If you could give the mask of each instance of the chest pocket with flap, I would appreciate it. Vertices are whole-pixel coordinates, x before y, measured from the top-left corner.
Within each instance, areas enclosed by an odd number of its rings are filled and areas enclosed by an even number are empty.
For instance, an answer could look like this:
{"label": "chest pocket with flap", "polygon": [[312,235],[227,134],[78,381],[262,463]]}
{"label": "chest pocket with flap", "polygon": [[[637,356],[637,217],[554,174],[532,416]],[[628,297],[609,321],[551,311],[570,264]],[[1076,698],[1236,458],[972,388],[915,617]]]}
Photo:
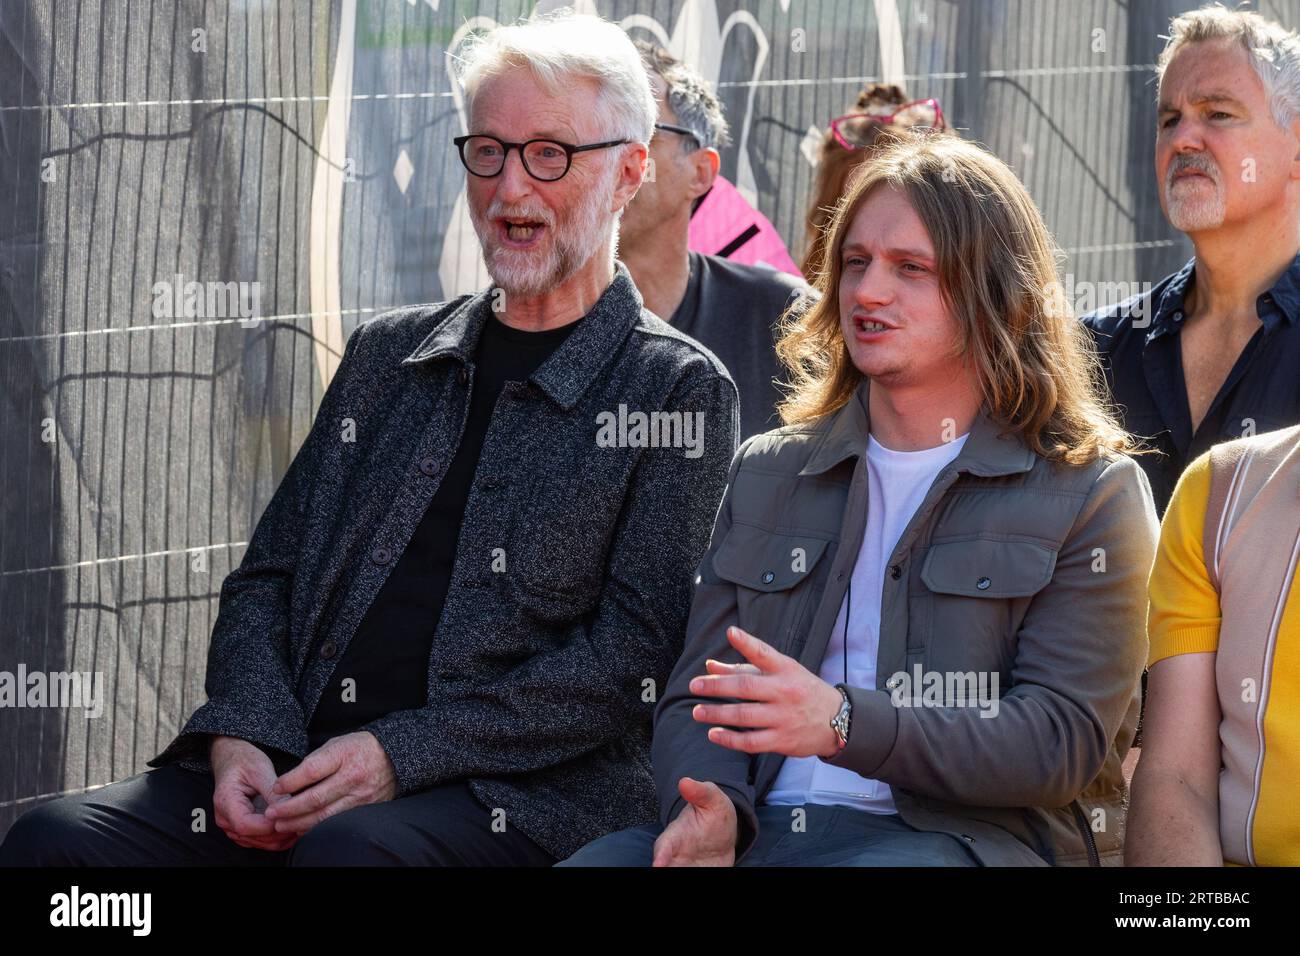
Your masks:
{"label": "chest pocket with flap", "polygon": [[713,555],[712,569],[719,578],[737,585],[738,623],[741,628],[780,648],[787,646],[788,638],[801,624],[812,590],[811,579],[830,542],[825,539],[799,534],[776,532],[750,525],[734,524]]}
{"label": "chest pocket with flap", "polygon": [[933,592],[969,597],[1002,599],[1032,596],[1048,584],[1053,576],[1057,554],[1056,550],[1033,542],[978,538],[932,544],[925,557],[921,573],[922,582]]}
{"label": "chest pocket with flap", "polygon": [[920,576],[925,588],[910,595],[909,653],[922,653],[926,668],[941,671],[995,670],[1008,679],[1017,649],[1019,628],[1034,596],[1051,582],[1058,552],[1038,542],[983,538],[932,543],[923,560]]}

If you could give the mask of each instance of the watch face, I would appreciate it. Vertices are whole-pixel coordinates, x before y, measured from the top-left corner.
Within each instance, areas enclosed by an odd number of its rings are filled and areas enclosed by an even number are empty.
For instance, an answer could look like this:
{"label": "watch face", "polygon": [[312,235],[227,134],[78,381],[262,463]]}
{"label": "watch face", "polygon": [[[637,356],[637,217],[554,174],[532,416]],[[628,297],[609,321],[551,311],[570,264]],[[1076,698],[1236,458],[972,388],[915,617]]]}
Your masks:
{"label": "watch face", "polygon": [[841,689],[844,699],[838,712],[831,722],[839,741],[841,750],[847,743],[849,728],[849,720],[851,712],[851,703],[846,693]]}

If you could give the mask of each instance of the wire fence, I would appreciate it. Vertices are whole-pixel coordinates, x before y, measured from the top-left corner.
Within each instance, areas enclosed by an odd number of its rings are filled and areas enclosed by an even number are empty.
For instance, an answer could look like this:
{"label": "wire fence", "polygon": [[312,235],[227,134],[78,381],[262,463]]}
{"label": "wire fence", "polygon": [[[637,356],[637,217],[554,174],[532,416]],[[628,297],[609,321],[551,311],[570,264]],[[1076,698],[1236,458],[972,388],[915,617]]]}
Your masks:
{"label": "wire fence", "polygon": [[[350,330],[393,305],[438,301],[475,286],[482,274],[463,208],[464,175],[449,141],[465,129],[448,57],[468,31],[532,13],[532,3],[440,0],[102,0],[0,0],[0,671],[101,675],[102,711],[15,703],[0,709],[0,836],[19,813],[48,796],[91,788],[142,770],[202,700],[206,650],[223,577],[238,564],[256,521],[305,434]],[[681,54],[716,86],[734,132],[721,170],[775,225],[797,257],[814,170],[800,145],[853,103],[860,86],[877,79],[901,81],[914,97],[937,96],[951,123],[1007,160],[1026,182],[1068,257],[1062,269],[1080,281],[1153,282],[1185,261],[1191,247],[1163,221],[1153,181],[1154,64],[1168,20],[1187,3],[1098,0],[605,0],[577,3]],[[1263,3],[1260,11],[1285,23],[1300,23],[1300,2]]]}

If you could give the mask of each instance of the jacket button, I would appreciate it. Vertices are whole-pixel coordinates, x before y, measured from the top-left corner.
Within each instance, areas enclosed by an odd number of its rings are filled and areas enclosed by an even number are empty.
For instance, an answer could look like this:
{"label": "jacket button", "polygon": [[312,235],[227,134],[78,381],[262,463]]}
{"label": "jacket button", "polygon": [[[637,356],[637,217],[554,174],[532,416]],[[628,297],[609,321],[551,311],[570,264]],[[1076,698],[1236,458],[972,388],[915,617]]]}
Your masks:
{"label": "jacket button", "polygon": [[991,585],[991,580],[987,577],[980,577],[976,583],[976,587],[980,590],[987,590]]}
{"label": "jacket button", "polygon": [[334,657],[337,652],[337,645],[335,641],[331,640],[327,640],[319,649],[319,655],[321,659],[328,660]]}
{"label": "jacket button", "polygon": [[437,459],[431,456],[422,459],[419,466],[421,471],[427,476],[432,477],[437,475],[440,469]]}
{"label": "jacket button", "polygon": [[897,677],[891,677],[887,680],[885,685],[887,689],[892,690],[898,687],[901,683],[901,679]]}
{"label": "jacket button", "polygon": [[371,557],[373,562],[378,565],[383,565],[388,563],[391,558],[390,550],[382,546],[375,548],[372,552]]}
{"label": "jacket button", "polygon": [[458,371],[457,376],[458,383],[462,385],[467,384],[468,376],[466,369],[462,366]]}
{"label": "jacket button", "polygon": [[770,571],[766,571],[762,576],[763,583],[769,584],[773,582],[775,577],[774,572]]}
{"label": "jacket button", "polygon": [[897,580],[901,577],[902,572],[901,565],[895,564],[889,567],[889,574],[892,579]]}

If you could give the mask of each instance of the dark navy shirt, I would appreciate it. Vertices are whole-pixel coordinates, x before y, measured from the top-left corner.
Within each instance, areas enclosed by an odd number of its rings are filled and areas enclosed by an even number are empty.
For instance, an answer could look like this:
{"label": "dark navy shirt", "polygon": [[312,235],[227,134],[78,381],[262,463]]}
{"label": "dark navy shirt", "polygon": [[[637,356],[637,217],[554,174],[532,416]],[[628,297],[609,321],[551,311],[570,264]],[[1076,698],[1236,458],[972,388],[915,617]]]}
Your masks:
{"label": "dark navy shirt", "polygon": [[1300,259],[1299,255],[1271,289],[1256,300],[1260,326],[1238,358],[1194,434],[1179,346],[1185,297],[1194,283],[1194,259],[1146,293],[1082,317],[1100,352],[1110,393],[1121,411],[1124,427],[1159,453],[1136,456],[1149,478],[1158,514],[1163,514],[1179,477],[1189,463],[1216,443],[1300,423]]}

